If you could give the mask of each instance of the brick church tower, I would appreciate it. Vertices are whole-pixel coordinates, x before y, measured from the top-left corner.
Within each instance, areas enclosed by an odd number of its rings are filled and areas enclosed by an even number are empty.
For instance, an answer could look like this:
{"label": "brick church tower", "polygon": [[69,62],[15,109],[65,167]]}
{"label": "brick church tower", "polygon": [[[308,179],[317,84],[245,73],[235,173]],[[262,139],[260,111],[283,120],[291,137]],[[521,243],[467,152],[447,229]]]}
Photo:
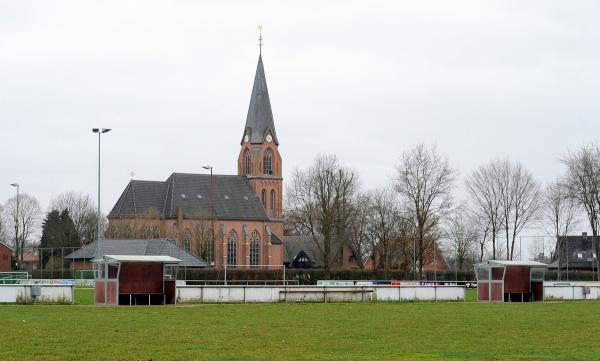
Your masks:
{"label": "brick church tower", "polygon": [[282,160],[278,148],[279,143],[275,129],[273,117],[262,59],[262,55],[259,56],[249,107],[241,143],[241,148],[238,159],[238,175],[247,177],[251,187],[258,196],[265,208],[270,219],[282,219],[282,181]]}

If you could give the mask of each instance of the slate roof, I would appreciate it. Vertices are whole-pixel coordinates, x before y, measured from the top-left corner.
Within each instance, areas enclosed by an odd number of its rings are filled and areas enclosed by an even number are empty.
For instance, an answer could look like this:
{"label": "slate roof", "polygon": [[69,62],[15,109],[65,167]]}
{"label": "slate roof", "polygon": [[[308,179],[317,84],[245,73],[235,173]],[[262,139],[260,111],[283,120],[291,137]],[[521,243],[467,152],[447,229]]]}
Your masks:
{"label": "slate roof", "polygon": [[[289,235],[284,237],[284,262],[288,262],[291,264],[295,257],[296,257],[303,251],[313,263],[314,268],[324,268],[324,261],[322,253],[320,252],[311,235]],[[340,255],[341,251],[341,247],[332,247],[330,256],[332,261],[337,259]],[[323,246],[323,238],[318,236],[318,241],[321,247]]]}
{"label": "slate roof", "polygon": [[102,248],[98,254],[97,250],[96,241],[93,242],[66,256],[67,259],[80,260],[89,260],[99,256],[110,255],[133,255],[156,256],[170,256],[181,260],[180,266],[191,267],[209,267],[210,265],[200,258],[186,251],[175,243],[175,241],[164,239],[130,239],[128,240],[102,240],[100,244]]}
{"label": "slate roof", "polygon": [[128,184],[117,202],[109,214],[108,218],[126,218],[156,212],[161,218],[176,218],[177,208],[182,208],[184,218],[210,218],[212,211],[211,195],[214,193],[215,219],[256,220],[269,220],[266,211],[259,198],[251,188],[246,177],[234,175],[213,175],[213,188],[211,193],[211,176],[207,174],[196,174],[174,173],[165,181],[155,181],[131,180]]}
{"label": "slate roof", "polygon": [[266,78],[261,54],[259,57],[251,97],[249,108],[247,116],[244,135],[248,133],[251,143],[262,143],[268,131],[270,130],[275,144],[279,144],[276,133],[274,123],[270,100],[267,87]]}
{"label": "slate roof", "polygon": [[[558,252],[555,251],[552,258],[552,262],[549,264],[548,268],[554,269],[558,268],[558,262],[560,257],[560,264],[561,269],[567,267],[567,263],[570,269],[592,270],[592,268],[596,266],[596,252],[594,248],[595,243],[592,236],[575,235],[575,236],[558,237],[556,250],[560,252],[560,256],[558,258]],[[596,242],[600,242],[600,239],[596,239]]]}

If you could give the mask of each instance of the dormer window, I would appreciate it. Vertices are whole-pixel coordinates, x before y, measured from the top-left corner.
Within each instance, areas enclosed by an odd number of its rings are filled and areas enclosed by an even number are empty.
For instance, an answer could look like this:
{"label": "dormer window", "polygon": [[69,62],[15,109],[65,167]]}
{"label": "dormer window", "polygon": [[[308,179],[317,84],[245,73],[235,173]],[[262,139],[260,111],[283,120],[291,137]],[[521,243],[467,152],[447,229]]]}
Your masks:
{"label": "dormer window", "polygon": [[263,164],[263,173],[266,174],[270,175],[273,174],[272,169],[272,154],[271,150],[268,149],[265,153],[264,155]]}

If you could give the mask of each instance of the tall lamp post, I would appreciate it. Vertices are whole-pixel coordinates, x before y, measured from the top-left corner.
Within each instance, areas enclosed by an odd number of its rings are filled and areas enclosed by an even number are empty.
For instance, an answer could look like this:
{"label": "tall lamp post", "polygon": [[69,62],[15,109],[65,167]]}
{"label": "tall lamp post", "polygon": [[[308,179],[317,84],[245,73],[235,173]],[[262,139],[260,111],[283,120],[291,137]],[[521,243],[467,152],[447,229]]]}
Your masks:
{"label": "tall lamp post", "polygon": [[210,194],[211,200],[211,226],[213,234],[213,236],[215,231],[214,228],[215,209],[214,204],[214,196],[213,175],[213,167],[209,165],[206,165],[202,167],[203,169],[210,170],[210,190],[211,196]]}
{"label": "tall lamp post", "polygon": [[100,195],[101,191],[100,184],[101,166],[100,168],[101,162],[101,134],[109,132],[112,129],[108,128],[92,128],[92,132],[98,134],[98,202],[97,225],[97,232],[96,257],[100,256],[100,249],[101,227],[101,216]]}
{"label": "tall lamp post", "polygon": [[[17,253],[20,248],[19,245],[19,212],[20,190],[20,185],[17,183],[11,183],[10,185],[16,188],[16,209],[15,236],[15,248],[17,249]],[[21,268],[21,263],[19,260],[19,254],[16,255],[19,268],[20,270]]]}
{"label": "tall lamp post", "polygon": [[[216,234],[214,226],[215,213],[214,198],[214,194],[213,171],[213,167],[209,165],[204,165],[206,166],[201,167],[206,170],[210,170],[210,187],[211,209],[211,229],[213,237],[213,244],[214,246],[214,241],[216,238]],[[225,284],[227,284],[226,276],[226,272],[227,260],[224,265],[225,275]],[[223,251],[225,255],[225,248],[223,248]],[[213,254],[213,263],[215,258]],[[213,246],[213,252],[215,251]]]}

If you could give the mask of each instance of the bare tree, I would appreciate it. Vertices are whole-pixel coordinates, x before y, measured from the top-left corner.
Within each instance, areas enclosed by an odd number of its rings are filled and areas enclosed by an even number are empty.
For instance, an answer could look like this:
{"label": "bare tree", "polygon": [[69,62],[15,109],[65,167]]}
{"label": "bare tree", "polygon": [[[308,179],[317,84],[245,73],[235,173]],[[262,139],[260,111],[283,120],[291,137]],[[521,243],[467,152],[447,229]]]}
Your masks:
{"label": "bare tree", "polygon": [[527,170],[519,163],[514,164],[507,160],[498,162],[498,169],[499,169],[497,181],[501,192],[501,200],[503,221],[506,239],[506,251],[507,259],[513,260],[514,256],[514,252],[515,242],[518,235],[537,215],[540,203],[540,188],[539,184]]}
{"label": "bare tree", "polygon": [[7,244],[10,243],[9,240],[8,232],[6,224],[6,222],[3,217],[4,217],[3,212],[3,208],[0,204],[0,242]]}
{"label": "bare tree", "polygon": [[[470,196],[470,200],[472,213],[484,236],[488,235],[492,245],[492,259],[497,259],[497,238],[503,224],[502,219],[502,206],[501,191],[497,181],[499,171],[497,162],[493,162],[486,165],[481,166],[471,173],[467,178],[465,182],[466,188]],[[488,242],[484,240],[484,243],[480,243],[481,249],[480,258],[482,261],[484,244]]]}
{"label": "bare tree", "polygon": [[477,249],[475,253],[477,253],[479,262],[482,262],[487,252],[487,246],[491,238],[490,233],[491,235],[490,219],[484,214],[478,213],[467,207],[468,211],[468,217],[470,221],[473,226],[477,231],[478,237],[474,245]]}
{"label": "bare tree", "polygon": [[540,196],[540,185],[526,169],[519,163],[514,164],[507,160],[498,160],[480,167],[469,176],[466,181],[466,187],[471,199],[473,211],[479,214],[482,218],[478,223],[486,225],[485,229],[489,230],[490,239],[492,243],[492,259],[500,258],[500,251],[497,245],[499,232],[504,229],[506,240],[506,259],[513,259],[515,242],[518,235],[523,229],[535,219],[539,208]]}
{"label": "bare tree", "polygon": [[69,191],[59,195],[50,202],[49,210],[57,210],[61,211],[67,209],[72,219],[79,238],[81,239],[83,245],[94,241],[97,237],[97,211],[96,206],[89,195],[82,193],[78,193],[74,191]]}
{"label": "bare tree", "polygon": [[[597,242],[600,223],[600,152],[599,146],[589,145],[581,147],[576,153],[570,153],[561,160],[566,167],[566,173],[564,177],[564,183],[569,191],[569,195],[575,199],[577,203],[585,209],[595,242],[596,254],[600,254],[600,242]],[[600,269],[600,258],[596,258],[597,265]]]}
{"label": "bare tree", "polygon": [[577,226],[580,221],[578,217],[579,213],[578,205],[573,197],[570,196],[568,187],[565,184],[555,180],[547,185],[544,193],[543,204],[543,217],[544,225],[547,229],[548,233],[553,234],[556,238],[567,235]]}
{"label": "bare tree", "polygon": [[24,248],[32,241],[32,237],[38,232],[41,215],[41,211],[37,199],[25,193],[21,193],[18,197],[14,196],[7,201],[4,208],[5,208],[4,220],[7,228],[8,234],[12,241],[12,245],[15,250],[19,269],[22,269],[23,261]]}
{"label": "bare tree", "polygon": [[374,249],[369,232],[369,227],[368,219],[370,211],[370,199],[368,193],[358,193],[352,203],[353,207],[352,215],[348,227],[348,237],[356,258],[357,265],[364,270],[366,262],[373,256]]}
{"label": "bare tree", "polygon": [[398,206],[398,200],[392,189],[385,187],[370,192],[370,205],[368,215],[369,231],[372,247],[377,250],[379,262],[383,268],[386,278],[389,273],[396,249],[397,244],[401,236],[401,219],[400,210]]}
{"label": "bare tree", "polygon": [[457,171],[451,168],[446,158],[439,155],[434,147],[427,149],[423,144],[419,144],[411,150],[402,154],[399,161],[396,165],[397,174],[394,183],[394,187],[408,206],[414,223],[415,235],[417,243],[417,248],[419,267],[419,273],[422,274],[423,260],[424,251],[430,246],[429,242],[432,242],[433,238],[429,236],[435,232],[451,208],[452,192]]}
{"label": "bare tree", "polygon": [[[286,203],[288,219],[301,234],[310,234],[318,250],[322,254],[326,271],[329,272],[334,262],[332,255],[343,246],[344,239],[347,235],[348,224],[352,218],[352,208],[351,204],[358,185],[358,177],[353,170],[343,167],[334,155],[323,155],[317,157],[311,167],[304,171],[296,169],[293,175],[292,180],[287,192]],[[324,243],[318,242],[321,236]]]}
{"label": "bare tree", "polygon": [[553,234],[556,242],[555,253],[557,257],[558,271],[559,280],[561,275],[561,252],[559,239],[566,236],[576,227],[579,222],[579,218],[578,205],[573,197],[570,196],[568,188],[565,184],[555,180],[547,185],[544,193],[543,206],[543,219],[544,225],[547,229],[549,234]]}
{"label": "bare tree", "polygon": [[468,261],[472,258],[474,247],[480,237],[478,226],[474,224],[469,216],[465,205],[461,205],[456,209],[452,213],[448,218],[445,234],[450,243],[450,248],[453,257],[456,261],[456,270],[463,270]]}

